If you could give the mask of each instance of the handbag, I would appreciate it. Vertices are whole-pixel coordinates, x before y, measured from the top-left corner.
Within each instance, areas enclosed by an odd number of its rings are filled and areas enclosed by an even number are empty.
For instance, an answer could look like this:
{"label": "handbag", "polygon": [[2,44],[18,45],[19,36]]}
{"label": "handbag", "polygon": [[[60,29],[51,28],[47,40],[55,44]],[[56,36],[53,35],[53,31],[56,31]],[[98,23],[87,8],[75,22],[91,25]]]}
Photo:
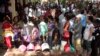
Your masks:
{"label": "handbag", "polygon": [[69,39],[70,35],[70,32],[68,31],[69,25],[70,24],[66,23],[64,29],[63,35],[64,39]]}
{"label": "handbag", "polygon": [[70,52],[70,44],[66,44],[64,47],[64,51],[67,53]]}
{"label": "handbag", "polygon": [[67,44],[64,46],[64,50],[66,53],[71,52],[75,52],[75,49],[73,45]]}
{"label": "handbag", "polygon": [[64,39],[69,39],[70,35],[69,31],[65,31],[63,34]]}

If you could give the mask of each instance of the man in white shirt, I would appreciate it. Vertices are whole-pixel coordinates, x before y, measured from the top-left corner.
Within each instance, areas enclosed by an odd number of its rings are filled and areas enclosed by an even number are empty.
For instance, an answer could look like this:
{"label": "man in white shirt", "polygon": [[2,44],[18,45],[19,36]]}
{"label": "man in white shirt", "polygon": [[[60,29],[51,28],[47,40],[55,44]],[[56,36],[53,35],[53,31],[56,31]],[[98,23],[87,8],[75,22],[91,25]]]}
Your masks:
{"label": "man in white shirt", "polygon": [[87,54],[85,55],[90,55],[91,53],[91,42],[93,39],[93,35],[92,35],[94,31],[94,26],[92,22],[93,21],[93,17],[92,16],[88,16],[86,27],[84,33],[84,35],[83,40],[84,38],[83,47],[84,51],[87,51]]}

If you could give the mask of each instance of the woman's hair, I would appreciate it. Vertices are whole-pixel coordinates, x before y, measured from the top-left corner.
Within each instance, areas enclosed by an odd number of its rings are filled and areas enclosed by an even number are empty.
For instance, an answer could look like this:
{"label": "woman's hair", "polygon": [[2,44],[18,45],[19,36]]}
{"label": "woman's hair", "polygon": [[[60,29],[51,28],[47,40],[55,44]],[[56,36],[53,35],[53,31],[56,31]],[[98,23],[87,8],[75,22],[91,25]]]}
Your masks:
{"label": "woman's hair", "polygon": [[86,13],[85,12],[83,8],[80,12],[82,14]]}
{"label": "woman's hair", "polygon": [[66,17],[66,18],[68,22],[71,18],[71,13],[67,12],[63,15]]}
{"label": "woman's hair", "polygon": [[57,39],[61,38],[60,37],[60,33],[58,29],[56,27],[53,31],[52,38],[53,36],[52,40],[54,40],[56,33],[57,35]]}

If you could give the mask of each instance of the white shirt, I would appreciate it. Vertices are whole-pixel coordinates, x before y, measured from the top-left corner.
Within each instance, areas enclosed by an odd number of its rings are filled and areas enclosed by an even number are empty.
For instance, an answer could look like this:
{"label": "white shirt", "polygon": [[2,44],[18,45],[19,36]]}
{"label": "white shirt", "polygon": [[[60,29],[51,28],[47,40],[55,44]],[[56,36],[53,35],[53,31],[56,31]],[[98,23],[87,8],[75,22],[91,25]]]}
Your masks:
{"label": "white shirt", "polygon": [[84,40],[92,41],[93,37],[92,36],[89,40],[90,31],[90,28],[93,28],[95,26],[92,24],[88,24],[87,23],[86,28],[84,32]]}
{"label": "white shirt", "polygon": [[70,31],[72,31],[74,24],[74,20],[72,18],[69,22],[70,24],[70,28],[69,26]]}

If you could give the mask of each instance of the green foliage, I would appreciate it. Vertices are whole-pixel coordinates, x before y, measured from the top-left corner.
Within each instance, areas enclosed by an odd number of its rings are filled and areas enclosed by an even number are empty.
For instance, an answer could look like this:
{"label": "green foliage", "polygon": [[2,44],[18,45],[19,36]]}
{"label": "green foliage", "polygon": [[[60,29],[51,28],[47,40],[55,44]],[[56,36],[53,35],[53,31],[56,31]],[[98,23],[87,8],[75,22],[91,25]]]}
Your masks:
{"label": "green foliage", "polygon": [[76,4],[78,9],[83,9],[84,8],[84,4],[80,2]]}
{"label": "green foliage", "polygon": [[63,4],[65,4],[66,0],[58,0]]}

